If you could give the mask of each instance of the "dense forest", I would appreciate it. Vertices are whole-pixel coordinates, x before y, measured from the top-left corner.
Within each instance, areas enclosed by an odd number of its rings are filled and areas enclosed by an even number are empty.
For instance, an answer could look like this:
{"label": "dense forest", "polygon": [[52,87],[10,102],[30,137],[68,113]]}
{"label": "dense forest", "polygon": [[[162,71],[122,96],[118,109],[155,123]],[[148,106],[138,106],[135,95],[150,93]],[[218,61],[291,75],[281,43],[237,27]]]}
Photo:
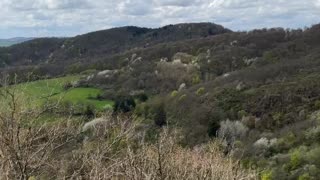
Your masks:
{"label": "dense forest", "polygon": [[[72,76],[79,76],[79,80],[63,82],[63,90],[67,91],[74,88],[97,88],[102,91],[89,98],[99,101],[108,100],[113,101],[112,108],[100,109],[90,105],[85,105],[79,110],[74,110],[74,104],[66,102],[62,103],[50,99],[41,105],[41,113],[77,119],[68,130],[62,128],[65,121],[56,123],[60,131],[52,130],[51,126],[47,127],[54,138],[50,145],[39,143],[44,139],[34,140],[42,146],[58,145],[59,149],[50,149],[54,153],[62,153],[73,161],[65,172],[60,172],[61,177],[107,178],[116,178],[145,179],[131,163],[137,163],[153,179],[174,179],[186,172],[191,173],[192,166],[187,159],[208,156],[212,149],[221,159],[222,164],[214,165],[234,169],[226,166],[228,160],[240,166],[239,174],[230,171],[222,172],[231,174],[229,179],[241,178],[250,179],[296,179],[303,180],[320,178],[320,44],[320,24],[304,29],[286,29],[280,28],[260,29],[243,32],[234,32],[219,25],[208,23],[195,23],[171,25],[156,29],[133,27],[124,27],[95,32],[70,38],[40,38],[0,49],[0,62],[3,97],[11,97],[11,101],[3,101],[15,111],[15,97],[10,88],[16,84]],[[95,118],[101,126],[101,118],[109,119],[109,123],[88,132],[77,132],[77,125],[90,122]],[[53,167],[39,168],[24,174],[22,178],[49,176],[38,172],[49,168],[53,174],[57,174]],[[95,158],[112,157],[118,155],[122,157],[120,165],[110,163],[98,164],[108,160]],[[201,173],[206,171],[213,177],[222,178],[199,161]],[[164,164],[160,164],[162,153],[174,158],[183,160],[175,162],[163,159]],[[0,119],[17,119],[14,114],[4,112]],[[98,146],[106,155],[93,148],[106,139],[110,143],[104,146]],[[52,160],[46,153],[44,157],[51,160],[55,167],[64,158]],[[79,147],[80,141],[88,143],[85,151]],[[93,168],[101,169],[100,176],[89,170]],[[62,141],[69,141],[72,147],[58,144]],[[191,179],[197,178],[197,171],[187,176]],[[187,163],[185,169],[179,169],[180,165],[174,163]],[[157,164],[158,169],[146,168],[151,164]],[[19,122],[24,126],[30,126],[19,117]],[[203,174],[199,174],[198,178],[211,179]],[[72,157],[66,152],[76,152],[77,156]],[[27,118],[38,117],[37,113],[31,111],[34,115]],[[161,145],[167,147],[165,152],[161,151]],[[157,154],[159,162],[152,162]],[[18,116],[27,116],[24,111]],[[111,171],[116,174],[106,177]],[[114,172],[124,172],[129,174],[118,174]],[[39,121],[34,126],[39,129]],[[9,127],[5,123],[0,128]],[[49,138],[47,134],[42,138]],[[138,143],[143,138],[143,143]]]}

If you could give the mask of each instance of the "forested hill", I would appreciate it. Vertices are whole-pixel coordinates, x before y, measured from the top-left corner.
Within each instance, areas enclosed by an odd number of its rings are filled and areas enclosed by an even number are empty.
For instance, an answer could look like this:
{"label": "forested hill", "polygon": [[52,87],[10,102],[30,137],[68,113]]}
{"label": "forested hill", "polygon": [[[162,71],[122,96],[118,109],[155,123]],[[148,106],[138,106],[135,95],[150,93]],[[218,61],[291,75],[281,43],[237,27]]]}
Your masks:
{"label": "forested hill", "polygon": [[[156,139],[158,130],[165,126],[176,129],[179,145],[192,147],[203,144],[217,138],[223,141],[222,149],[227,153],[240,159],[243,166],[249,169],[261,170],[261,179],[320,179],[320,68],[320,24],[304,29],[290,29],[278,28],[262,29],[240,32],[233,32],[218,25],[208,23],[171,25],[156,29],[125,27],[95,32],[71,38],[43,38],[0,49],[0,75],[15,74],[10,78],[17,77],[20,82],[73,74],[79,76],[79,80],[65,83],[64,88],[67,93],[70,88],[97,88],[102,91],[89,99],[96,102],[114,100],[113,113],[124,113],[138,118],[142,123],[146,139],[152,142]],[[74,106],[62,105],[62,112],[68,115]],[[95,110],[87,106],[82,113],[94,113]]]}
{"label": "forested hill", "polygon": [[85,59],[85,61],[93,61],[98,57],[102,57],[109,56],[132,49],[146,48],[161,43],[165,43],[179,41],[189,39],[201,38],[229,32],[231,31],[219,25],[208,23],[194,23],[192,24],[184,24],[170,25],[155,29],[143,28],[131,26],[116,28],[94,32],[70,38],[41,38],[30,41],[5,48],[0,48],[0,67],[19,66],[47,64],[56,64],[56,62],[68,64],[78,59]]}

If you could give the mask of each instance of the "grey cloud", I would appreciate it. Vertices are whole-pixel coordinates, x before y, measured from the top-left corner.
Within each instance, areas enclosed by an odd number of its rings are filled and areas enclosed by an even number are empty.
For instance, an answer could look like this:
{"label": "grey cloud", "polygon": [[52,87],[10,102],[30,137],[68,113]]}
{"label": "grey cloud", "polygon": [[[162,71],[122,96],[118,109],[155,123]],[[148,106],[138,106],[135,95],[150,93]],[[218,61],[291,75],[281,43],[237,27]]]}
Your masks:
{"label": "grey cloud", "polygon": [[152,8],[153,8],[151,4],[150,3],[146,3],[146,1],[142,0],[126,0],[128,1],[121,2],[119,3],[118,8],[120,12],[121,13],[127,15],[139,16],[144,15],[151,13],[152,13]]}
{"label": "grey cloud", "polygon": [[199,0],[154,0],[154,3],[161,6],[176,6],[185,7],[193,5],[198,5],[196,4],[200,2]]}
{"label": "grey cloud", "polygon": [[86,8],[90,7],[90,3],[89,0],[4,0],[5,3],[2,5],[14,10],[22,11],[26,10],[30,10],[49,9],[71,9]]}

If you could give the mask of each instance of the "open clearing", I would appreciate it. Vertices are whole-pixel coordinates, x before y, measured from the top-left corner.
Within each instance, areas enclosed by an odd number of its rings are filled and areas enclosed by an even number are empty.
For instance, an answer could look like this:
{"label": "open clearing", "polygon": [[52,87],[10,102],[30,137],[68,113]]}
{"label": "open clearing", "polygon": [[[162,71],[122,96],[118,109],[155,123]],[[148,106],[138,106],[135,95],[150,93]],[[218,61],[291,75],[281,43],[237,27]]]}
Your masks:
{"label": "open clearing", "polygon": [[44,102],[47,99],[58,99],[62,102],[68,102],[74,104],[92,105],[98,110],[103,110],[112,107],[114,101],[106,100],[99,100],[95,98],[102,93],[102,90],[97,88],[71,88],[65,91],[63,87],[65,83],[77,81],[81,77],[77,76],[67,76],[59,78],[43,80],[19,84],[14,86],[18,92],[21,92],[28,97],[34,99],[39,99],[40,103]]}

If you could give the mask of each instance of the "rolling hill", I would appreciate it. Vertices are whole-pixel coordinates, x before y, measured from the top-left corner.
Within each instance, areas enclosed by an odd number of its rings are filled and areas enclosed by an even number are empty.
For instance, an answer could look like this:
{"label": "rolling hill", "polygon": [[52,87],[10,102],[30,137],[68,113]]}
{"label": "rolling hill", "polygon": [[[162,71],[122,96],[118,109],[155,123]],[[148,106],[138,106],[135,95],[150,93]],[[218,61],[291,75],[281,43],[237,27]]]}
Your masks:
{"label": "rolling hill", "polygon": [[0,63],[2,76],[11,74],[11,82],[26,81],[70,75],[82,75],[76,86],[80,92],[71,92],[77,94],[70,99],[77,99],[84,96],[83,88],[95,88],[100,90],[94,93],[95,98],[114,101],[114,113],[122,109],[124,113],[129,111],[143,123],[147,137],[152,141],[159,128],[168,124],[178,130],[180,145],[190,147],[201,145],[217,138],[223,141],[224,152],[240,159],[244,167],[261,171],[261,177],[277,179],[300,179],[305,177],[319,179],[320,169],[319,161],[320,109],[320,24],[304,29],[287,29],[281,28],[259,29],[241,32],[234,32],[216,24],[208,23],[170,25],[155,29],[132,27],[124,27],[94,32],[70,38],[41,38],[4,48],[0,48]]}
{"label": "rolling hill", "polygon": [[145,48],[161,43],[166,43],[179,41],[188,39],[201,38],[229,32],[231,31],[222,27],[222,26],[210,23],[199,23],[195,24],[185,24],[171,25],[156,29],[152,29],[135,27],[124,27],[94,32],[70,38],[40,38],[27,42],[15,45],[11,47],[0,49],[0,64],[6,64],[7,66],[26,65],[35,65],[49,61],[49,63],[53,63],[57,61],[63,61],[63,62],[87,58],[93,58],[112,55],[132,49]]}

